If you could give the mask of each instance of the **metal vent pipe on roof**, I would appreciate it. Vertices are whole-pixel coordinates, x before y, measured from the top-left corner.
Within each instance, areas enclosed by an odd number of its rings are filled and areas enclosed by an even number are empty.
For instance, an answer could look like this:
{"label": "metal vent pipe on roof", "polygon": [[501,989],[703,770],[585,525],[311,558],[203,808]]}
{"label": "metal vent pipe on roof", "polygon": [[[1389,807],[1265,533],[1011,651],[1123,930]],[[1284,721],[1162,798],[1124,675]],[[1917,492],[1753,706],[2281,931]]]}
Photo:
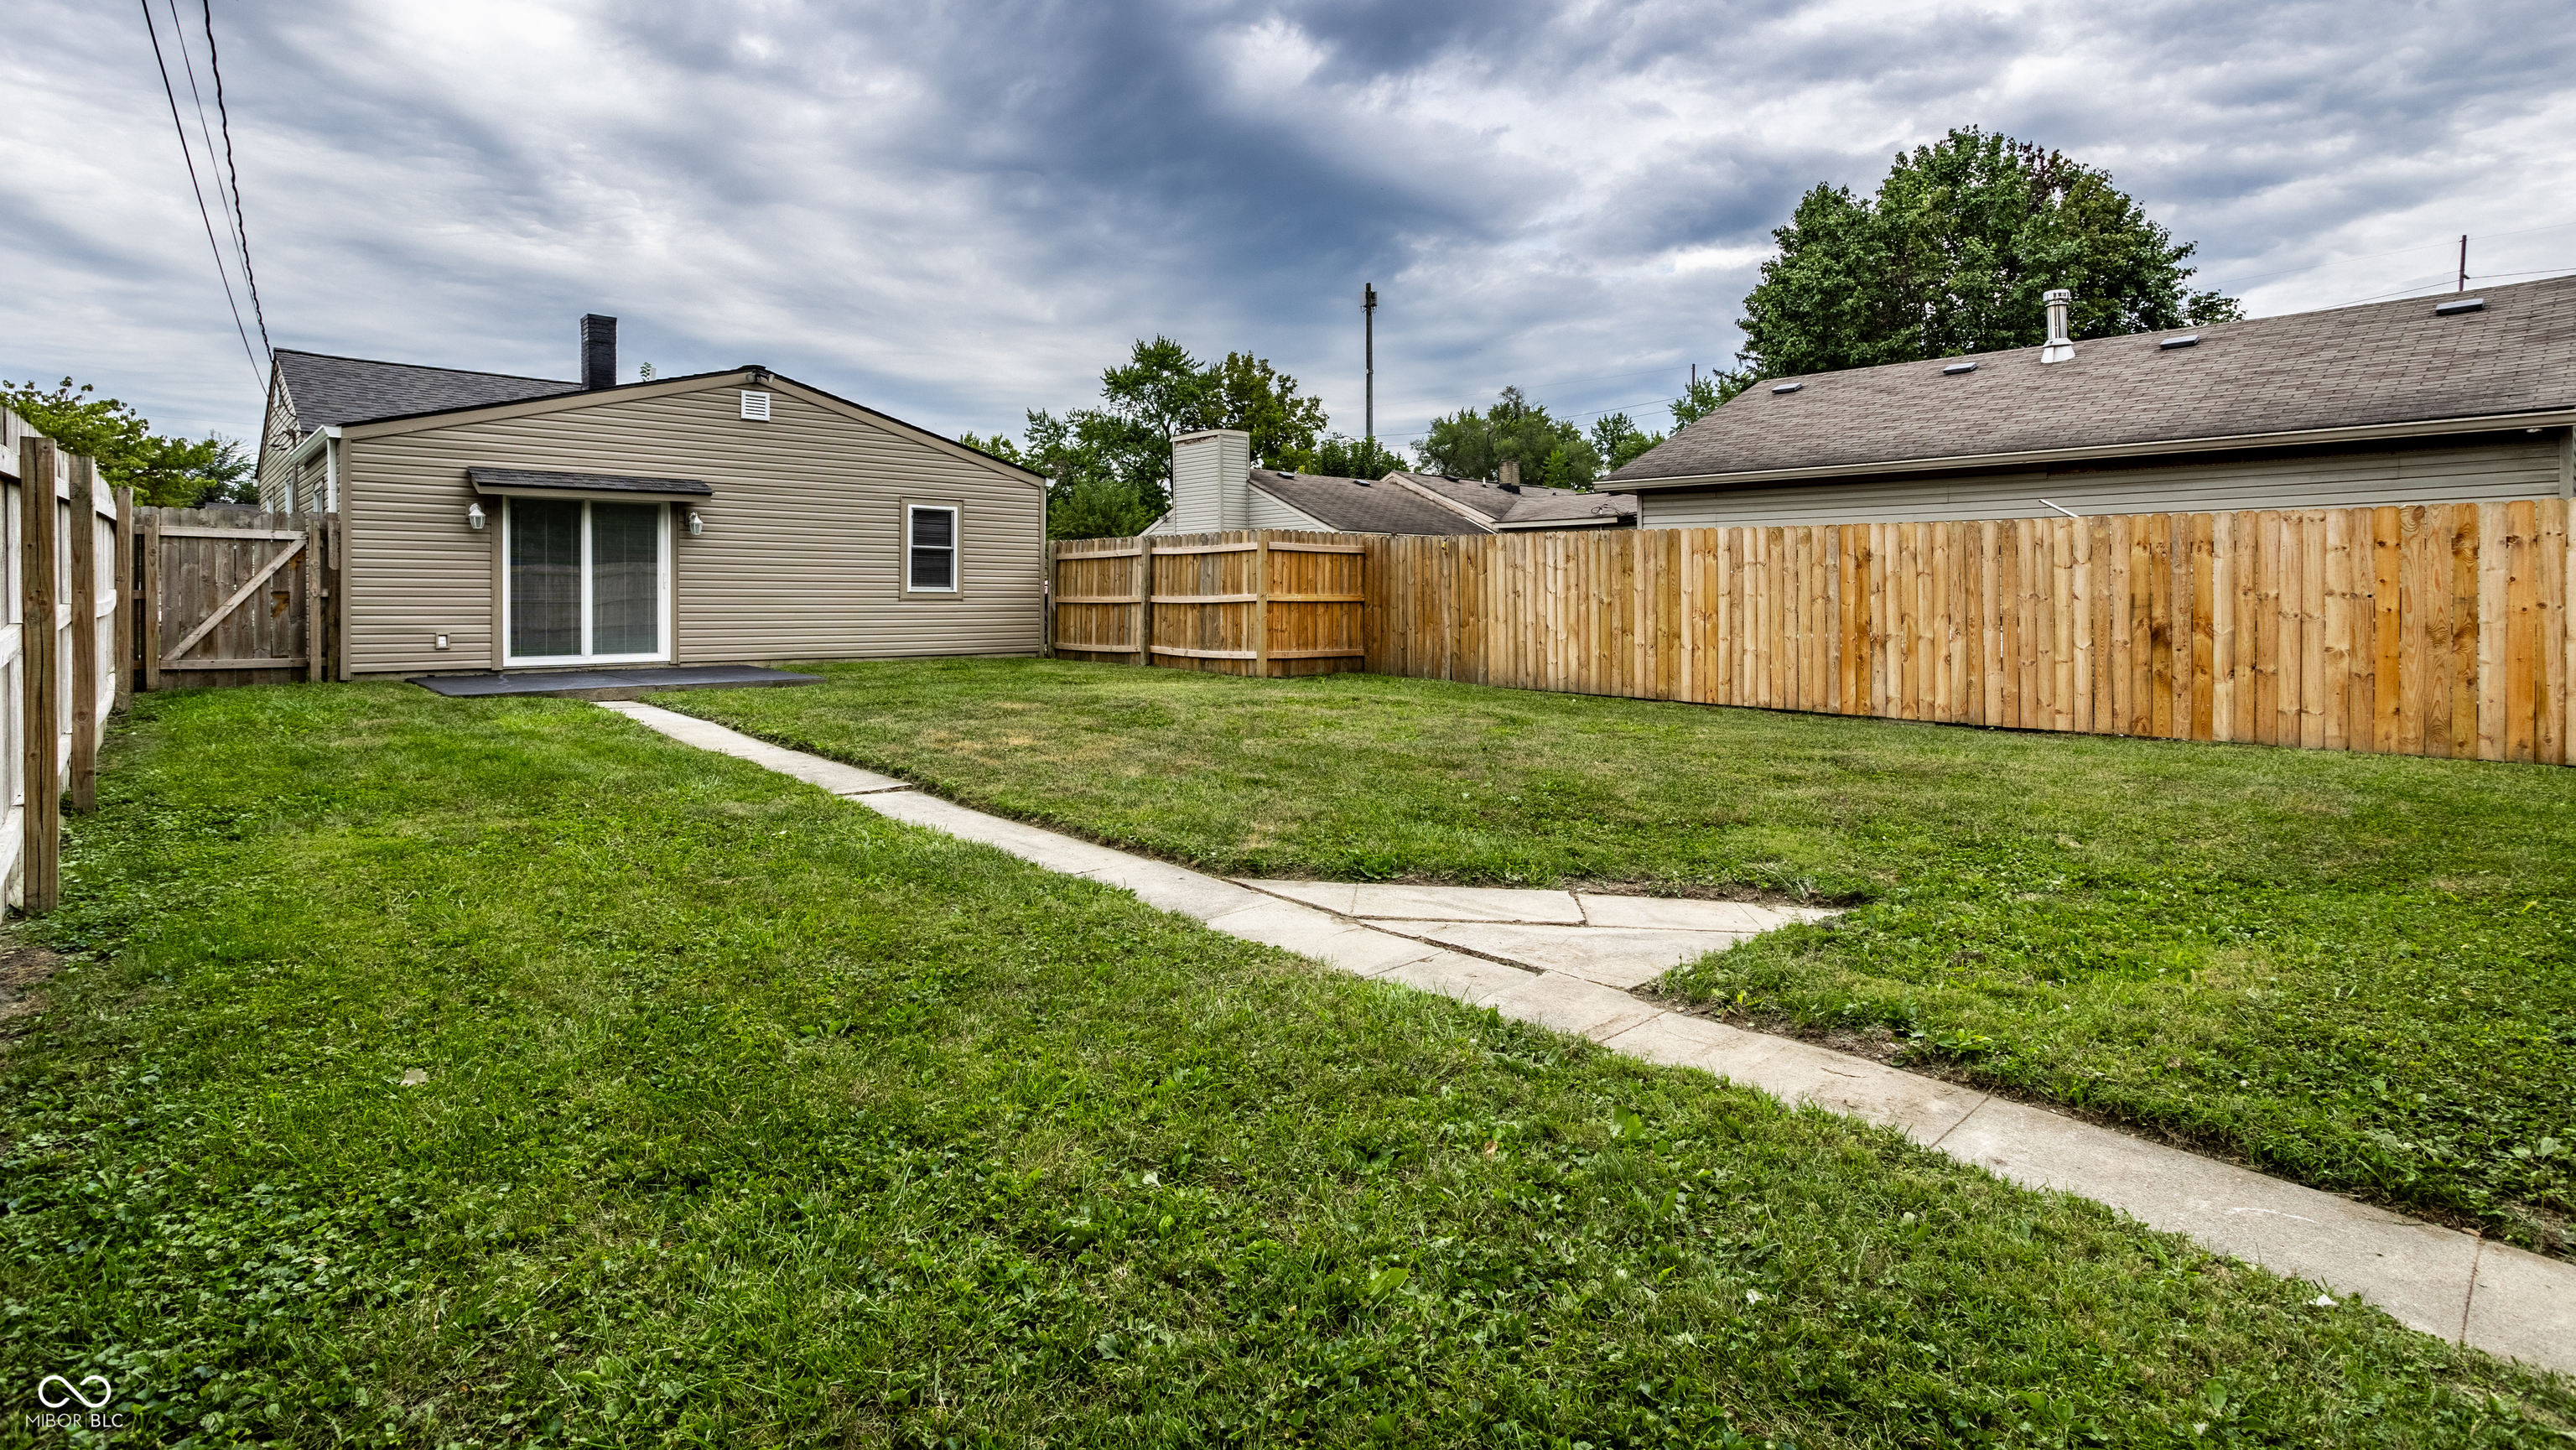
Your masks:
{"label": "metal vent pipe on roof", "polygon": [[2071,289],[2058,288],[2045,291],[2042,298],[2047,310],[2048,336],[2039,360],[2044,364],[2052,364],[2072,360],[2076,354],[2069,333],[2069,315],[2072,298]]}

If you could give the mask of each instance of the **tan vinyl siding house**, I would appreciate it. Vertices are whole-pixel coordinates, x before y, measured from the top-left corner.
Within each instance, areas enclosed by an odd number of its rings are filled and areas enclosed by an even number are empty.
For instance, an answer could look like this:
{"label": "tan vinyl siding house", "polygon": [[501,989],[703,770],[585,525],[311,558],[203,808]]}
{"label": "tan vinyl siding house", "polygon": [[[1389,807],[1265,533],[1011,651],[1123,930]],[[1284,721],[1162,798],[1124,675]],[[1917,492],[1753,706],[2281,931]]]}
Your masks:
{"label": "tan vinyl siding house", "polygon": [[[665,662],[680,665],[913,656],[1037,654],[1042,646],[1044,487],[1037,475],[761,368],[733,372],[593,388],[553,383],[549,395],[332,424],[329,442],[302,451],[330,460],[345,540],[343,583],[335,603],[346,677]],[[309,468],[272,449],[262,491],[304,479]],[[766,399],[766,418],[747,416],[746,394]]]}
{"label": "tan vinyl siding house", "polygon": [[1635,494],[1646,527],[1770,526],[2126,514],[2484,502],[2576,495],[2576,276],[2483,290],[1980,355],[1763,381],[1611,475],[1600,486]]}

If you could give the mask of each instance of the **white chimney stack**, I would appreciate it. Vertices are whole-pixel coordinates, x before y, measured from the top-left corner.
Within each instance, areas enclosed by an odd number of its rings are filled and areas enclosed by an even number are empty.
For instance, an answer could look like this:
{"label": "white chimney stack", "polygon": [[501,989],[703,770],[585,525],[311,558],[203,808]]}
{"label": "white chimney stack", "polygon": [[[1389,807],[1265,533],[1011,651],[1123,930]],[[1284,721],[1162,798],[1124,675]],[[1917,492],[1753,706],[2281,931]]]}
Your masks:
{"label": "white chimney stack", "polygon": [[1210,430],[1179,435],[1173,439],[1173,467],[1169,524],[1173,532],[1208,532],[1249,527],[1250,502],[1249,473],[1251,463],[1248,433],[1235,430]]}
{"label": "white chimney stack", "polygon": [[2072,294],[2069,289],[2057,288],[2042,293],[2047,312],[2048,337],[2040,356],[2042,364],[2053,364],[2072,360],[2076,353],[2069,334],[2069,316]]}

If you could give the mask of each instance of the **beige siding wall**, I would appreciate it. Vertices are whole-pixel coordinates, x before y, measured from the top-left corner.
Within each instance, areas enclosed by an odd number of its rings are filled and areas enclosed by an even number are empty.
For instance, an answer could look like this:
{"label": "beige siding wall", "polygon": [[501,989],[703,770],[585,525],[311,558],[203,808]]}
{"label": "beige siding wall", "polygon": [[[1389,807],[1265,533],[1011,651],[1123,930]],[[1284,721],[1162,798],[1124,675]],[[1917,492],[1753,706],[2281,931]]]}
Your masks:
{"label": "beige siding wall", "polygon": [[[1245,523],[1249,465],[1249,435],[1225,430],[1175,442],[1171,510],[1150,532],[1157,534],[1191,533],[1260,526]],[[1287,527],[1313,527],[1303,523]]]}
{"label": "beige siding wall", "polygon": [[[494,556],[502,529],[470,530],[464,521],[473,496],[463,470],[475,464],[703,479],[716,495],[694,505],[706,523],[702,537],[673,534],[675,660],[682,663],[1037,652],[1041,642],[1043,495],[1039,486],[775,388],[770,422],[740,419],[737,388],[730,386],[346,441],[343,512],[349,543],[348,657],[354,674],[491,668],[495,660]],[[906,598],[900,583],[902,502],[951,502],[961,506],[961,594]]]}
{"label": "beige siding wall", "polygon": [[2562,487],[2563,439],[2543,433],[2473,444],[2392,446],[2283,458],[2242,457],[2132,466],[2065,467],[2008,474],[1914,477],[1690,494],[1640,492],[1640,522],[1650,528],[2002,519],[2048,514],[2041,497],[2083,515],[2488,501],[2556,495]]}
{"label": "beige siding wall", "polygon": [[1258,489],[1249,487],[1248,482],[1244,490],[1246,504],[1243,523],[1238,527],[1257,529],[1311,530],[1331,532],[1326,525],[1288,504]]}

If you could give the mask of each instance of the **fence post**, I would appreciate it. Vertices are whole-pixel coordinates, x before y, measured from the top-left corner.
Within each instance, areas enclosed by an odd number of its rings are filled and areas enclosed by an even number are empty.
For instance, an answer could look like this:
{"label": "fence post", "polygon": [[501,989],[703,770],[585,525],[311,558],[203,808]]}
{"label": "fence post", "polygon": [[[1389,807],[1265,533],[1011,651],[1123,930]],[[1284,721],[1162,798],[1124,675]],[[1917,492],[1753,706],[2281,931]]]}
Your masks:
{"label": "fence post", "polygon": [[21,538],[22,788],[23,792],[22,909],[30,915],[52,910],[58,903],[60,780],[56,753],[59,730],[55,644],[55,445],[50,439],[21,438]]}
{"label": "fence post", "polygon": [[1154,540],[1152,535],[1140,535],[1138,539],[1138,582],[1134,591],[1138,599],[1135,637],[1138,648],[1136,660],[1139,667],[1152,667],[1155,662],[1153,653],[1155,620],[1153,599],[1154,585]]}
{"label": "fence post", "polygon": [[142,543],[142,589],[139,607],[142,648],[143,687],[147,692],[161,689],[161,606],[163,553],[161,535],[162,510],[156,507],[145,510]]}
{"label": "fence post", "polygon": [[1042,632],[1040,657],[1052,659],[1056,655],[1055,599],[1060,574],[1058,540],[1048,539],[1042,545],[1043,569],[1041,608],[1041,626]]}
{"label": "fence post", "polygon": [[72,736],[69,755],[68,808],[83,814],[94,811],[98,726],[97,510],[93,459],[75,454],[69,459],[71,492],[69,551],[71,687],[70,713]]}
{"label": "fence post", "polygon": [[324,542],[325,519],[321,512],[305,515],[305,535],[303,577],[305,597],[306,682],[320,682],[324,677],[324,642],[320,601],[322,576],[320,563]]}
{"label": "fence post", "polygon": [[1254,656],[1254,676],[1267,678],[1271,673],[1270,644],[1267,616],[1270,590],[1270,536],[1265,530],[1255,536],[1252,624]]}
{"label": "fence post", "polygon": [[134,495],[132,487],[115,489],[116,517],[114,561],[115,601],[113,648],[117,670],[114,709],[121,711],[129,706],[133,688],[136,657],[135,602]]}

